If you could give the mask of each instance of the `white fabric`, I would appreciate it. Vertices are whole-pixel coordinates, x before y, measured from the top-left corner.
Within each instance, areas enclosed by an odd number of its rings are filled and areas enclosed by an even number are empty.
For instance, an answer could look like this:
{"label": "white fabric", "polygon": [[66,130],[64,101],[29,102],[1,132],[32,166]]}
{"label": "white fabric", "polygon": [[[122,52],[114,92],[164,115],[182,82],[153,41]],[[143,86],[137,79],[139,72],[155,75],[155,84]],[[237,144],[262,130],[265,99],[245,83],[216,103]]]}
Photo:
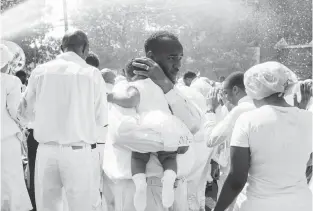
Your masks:
{"label": "white fabric", "polygon": [[[139,91],[140,97],[140,103],[136,108],[136,112],[139,116],[138,123],[138,136],[141,140],[135,139],[129,147],[136,146],[136,144],[134,141],[139,141],[138,144],[140,144],[142,140],[146,139],[146,144],[152,141],[160,142],[164,144],[164,151],[176,151],[178,146],[189,146],[193,140],[193,136],[188,129],[184,123],[176,117],[172,115],[165,97],[163,91],[153,82],[149,78],[144,80],[140,80],[133,82],[129,83],[129,86],[135,87]],[[123,133],[125,127],[128,128],[126,120],[117,129],[119,134]],[[155,151],[151,148],[141,152],[145,153],[150,152],[156,152],[160,150]],[[151,93],[153,93],[153,98],[151,98]],[[141,132],[141,128],[145,128]],[[153,136],[148,138],[149,135]],[[133,122],[131,120],[131,125]],[[124,144],[124,141],[121,142]]]}
{"label": "white fabric", "polygon": [[[104,155],[104,164],[106,160],[110,160],[110,162],[103,165],[103,168],[108,177],[112,179],[131,179],[130,161],[131,157],[131,150],[142,151],[150,151],[148,150],[160,151],[164,150],[163,143],[154,141],[147,144],[146,138],[151,138],[155,140],[159,140],[159,137],[155,134],[157,138],[154,138],[151,130],[150,134],[144,139],[140,138],[144,128],[138,126],[138,119],[132,109],[126,109],[113,105],[109,113],[109,128],[108,139],[106,143]],[[176,89],[166,94],[167,100],[171,106],[174,114],[184,122],[188,122],[187,127],[194,130],[200,127],[201,121],[201,113],[194,104],[187,99]],[[177,156],[178,170],[178,176],[185,176],[189,173],[194,161],[194,156],[193,145],[191,144],[188,151],[185,154]],[[152,155],[149,162],[148,162],[146,171],[147,177],[156,176],[161,178],[163,174],[163,169],[156,156]],[[121,91],[129,86],[127,83],[119,83],[114,86],[113,91]],[[121,123],[120,122],[129,123],[124,125],[123,133],[117,134],[117,126]],[[113,140],[118,136],[121,144],[119,146],[113,145]],[[120,131],[123,129],[119,126]],[[150,144],[154,142],[154,146]],[[148,133],[149,129],[145,132]],[[140,130],[140,133],[136,132]]]}
{"label": "white fabric", "polygon": [[[202,120],[202,125],[199,131],[195,134],[194,153],[196,155],[194,164],[191,169],[190,173],[187,178],[188,184],[188,202],[190,210],[199,210],[200,208],[204,208],[205,202],[205,190],[207,179],[208,172],[210,169],[210,161],[213,155],[214,149],[212,148],[208,148],[204,139],[204,131],[207,130],[206,132],[209,134],[209,130],[213,129],[215,125],[214,123],[209,126],[205,127],[206,120],[210,118],[210,114],[206,114]],[[200,96],[204,99],[205,102],[204,97]]]}
{"label": "white fabric", "polygon": [[13,59],[13,55],[10,51],[6,45],[2,44],[0,44],[0,68],[2,68],[6,65]]}
{"label": "white fabric", "polygon": [[198,106],[193,99],[190,94],[190,90],[187,89],[189,88],[176,86],[173,89],[168,92],[165,96],[173,112],[173,114],[183,121],[189,129],[193,134],[197,133],[201,126],[201,119],[203,116],[204,112],[201,108],[199,104]]}
{"label": "white fabric", "polygon": [[33,71],[29,79],[28,86],[20,106],[20,110],[21,116],[28,120],[31,120],[33,112],[35,112],[35,118],[33,124],[35,138],[39,143],[43,143],[51,141],[57,142],[60,144],[67,144],[79,142],[83,142],[92,144],[96,142],[98,137],[97,132],[97,126],[103,126],[107,124],[107,106],[106,87],[99,70],[89,65],[81,58],[76,54],[72,52],[68,52],[60,55],[54,60],[39,66]]}
{"label": "white fabric", "polygon": [[127,80],[126,77],[122,76],[123,75],[119,75],[117,76],[116,76],[115,80],[115,84],[116,84],[122,81],[126,81]]}
{"label": "white fabric", "polygon": [[0,76],[1,84],[1,136],[1,140],[2,140],[19,132],[21,132],[19,127],[16,122],[17,120],[17,112],[19,103],[22,95],[21,92],[21,84],[20,79],[15,76],[10,75],[3,73],[2,72]]}
{"label": "white fabric", "polygon": [[227,115],[229,112],[226,106],[224,104],[223,106],[219,105],[216,109],[215,111],[217,122],[219,122],[223,120]]}
{"label": "white fabric", "polygon": [[230,140],[231,135],[235,124],[239,116],[245,112],[255,109],[255,106],[253,102],[249,97],[246,96],[239,100],[239,101],[237,106],[232,109],[222,121],[220,121],[210,134],[206,134],[205,136],[209,147],[213,147],[218,145],[226,141],[226,140]]}
{"label": "white fabric", "polygon": [[100,184],[98,179],[99,171],[99,156],[96,149],[91,149],[90,145],[86,145],[81,149],[77,149],[73,150],[70,146],[39,144],[36,157],[35,182],[35,191],[37,210],[50,211],[62,211],[63,205],[63,198],[62,193],[64,188],[66,195],[66,200],[68,204],[69,210],[81,211],[92,210],[98,210],[101,206],[101,202],[99,188]]}
{"label": "white fabric", "polygon": [[1,210],[6,211],[6,210],[15,211],[22,211],[31,210],[32,208],[31,202],[29,197],[24,178],[23,167],[22,165],[21,146],[20,140],[14,135],[1,139]]}
{"label": "white fabric", "polygon": [[254,99],[259,100],[269,96],[275,93],[285,93],[288,88],[292,85],[297,82],[297,78],[295,74],[289,69],[285,66],[277,62],[267,62],[255,65],[245,72],[244,77],[244,83],[246,90],[247,95]]}
{"label": "white fabric", "polygon": [[192,81],[191,85],[189,86],[194,89],[195,89],[201,93],[206,99],[208,95],[208,94],[213,87],[208,83],[209,79],[205,77],[199,77]]}
{"label": "white fabric", "polygon": [[[232,137],[231,146],[242,147],[250,147],[251,157],[249,174],[246,186],[246,198],[243,191],[237,200],[241,211],[275,211],[279,210],[290,211],[299,210],[308,211],[312,209],[312,194],[308,187],[305,173],[306,169],[306,165],[312,151],[312,113],[293,107],[279,107],[266,105],[243,114],[237,120]],[[243,202],[240,198],[244,198]]]}
{"label": "white fabric", "polygon": [[179,78],[177,82],[177,85],[180,86],[186,86],[184,82],[183,78]]}
{"label": "white fabric", "polygon": [[[187,201],[185,200],[187,197],[187,185],[186,181],[182,181],[178,183],[178,187],[175,190],[175,201],[173,206],[169,209],[164,208],[162,204],[162,189],[161,180],[155,177],[151,177],[147,179],[147,206],[145,211],[189,211]],[[134,184],[132,180],[119,180],[113,187],[115,198],[115,211],[136,211],[133,202],[133,197],[135,190]]]}

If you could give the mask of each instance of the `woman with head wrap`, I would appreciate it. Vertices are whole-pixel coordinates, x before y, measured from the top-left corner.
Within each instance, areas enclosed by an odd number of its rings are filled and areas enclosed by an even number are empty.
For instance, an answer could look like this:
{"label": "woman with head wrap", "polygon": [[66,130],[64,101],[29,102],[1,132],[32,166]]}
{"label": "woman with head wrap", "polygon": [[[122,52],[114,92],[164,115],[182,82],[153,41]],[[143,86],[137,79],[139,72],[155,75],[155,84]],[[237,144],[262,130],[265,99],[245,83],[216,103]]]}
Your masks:
{"label": "woman with head wrap", "polygon": [[30,200],[26,187],[23,170],[21,148],[22,134],[17,117],[18,106],[21,98],[21,83],[20,79],[13,75],[9,75],[8,66],[13,57],[9,49],[1,43],[0,48],[1,65],[0,63],[1,73],[0,77],[1,85],[1,211],[24,211],[31,210],[32,206]]}
{"label": "woman with head wrap", "polygon": [[[287,104],[284,98],[284,94],[291,84],[298,82],[295,74],[283,65],[277,62],[266,62],[255,66],[249,69],[244,76],[244,83],[247,95],[252,98],[257,108],[241,115],[237,121],[231,139],[231,169],[227,178],[216,206],[215,211],[224,211],[232,202],[239,194],[239,196],[236,201],[240,211],[296,211],[294,210],[308,211],[312,210],[312,194],[308,186],[305,173],[306,169],[306,165],[312,151],[312,113]],[[304,93],[304,88],[302,85],[302,93]]]}

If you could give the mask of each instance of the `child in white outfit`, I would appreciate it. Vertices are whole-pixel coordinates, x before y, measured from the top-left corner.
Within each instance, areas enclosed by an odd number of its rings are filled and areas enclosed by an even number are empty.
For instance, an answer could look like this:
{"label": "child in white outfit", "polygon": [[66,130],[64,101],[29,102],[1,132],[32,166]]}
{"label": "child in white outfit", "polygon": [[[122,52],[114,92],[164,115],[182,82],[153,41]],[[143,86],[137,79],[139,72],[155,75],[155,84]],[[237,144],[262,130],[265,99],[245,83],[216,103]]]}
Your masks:
{"label": "child in white outfit", "polygon": [[[130,85],[125,96],[114,93],[108,94],[108,102],[114,103],[123,107],[130,108],[135,108],[140,117],[140,124],[144,124],[149,126],[155,131],[160,131],[162,134],[162,127],[166,121],[168,125],[173,125],[173,130],[179,127],[182,128],[188,128],[180,120],[181,124],[177,123],[177,120],[173,121],[175,117],[174,117],[166,100],[163,92],[159,86],[154,83],[151,79],[140,76],[135,76],[133,72],[132,60],[126,67],[126,76]],[[184,154],[188,149],[189,144],[192,139],[185,130],[180,130],[183,131],[180,140],[164,140],[164,150],[166,151],[157,152],[158,158],[164,170],[164,175],[162,181],[163,185],[162,194],[162,200],[164,207],[168,208],[174,203],[174,185],[177,175],[177,164],[176,160],[177,154]],[[136,192],[134,196],[134,204],[137,211],[143,211],[146,206],[146,191],[147,187],[145,171],[146,171],[146,166],[150,158],[150,152],[146,153],[132,152],[131,168],[132,172],[132,177],[136,187]],[[172,124],[168,124],[168,121],[172,121]]]}

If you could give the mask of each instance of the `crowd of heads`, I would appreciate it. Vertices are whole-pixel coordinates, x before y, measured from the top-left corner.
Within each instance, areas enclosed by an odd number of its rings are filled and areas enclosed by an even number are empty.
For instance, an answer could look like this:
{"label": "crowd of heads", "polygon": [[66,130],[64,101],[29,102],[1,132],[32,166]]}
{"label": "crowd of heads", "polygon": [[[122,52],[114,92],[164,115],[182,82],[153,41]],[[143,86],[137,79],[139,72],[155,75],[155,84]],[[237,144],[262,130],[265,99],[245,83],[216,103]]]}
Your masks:
{"label": "crowd of heads", "polygon": [[[235,72],[226,77],[221,75],[217,81],[210,80],[206,78],[206,82],[213,87],[219,88],[228,101],[235,105],[237,105],[242,96],[249,95],[256,101],[266,98],[268,98],[277,93],[283,93],[287,89],[289,84],[293,84],[297,82],[297,77],[293,72],[283,65],[277,62],[265,62],[254,66],[244,73],[242,72]],[[154,61],[161,67],[165,74],[173,83],[177,83],[177,75],[181,66],[181,60],[183,56],[183,47],[176,35],[167,31],[159,31],[149,36],[144,43],[144,48],[146,56]],[[62,40],[61,49],[64,52],[73,52],[86,61],[86,63],[96,68],[100,68],[100,61],[98,56],[94,53],[89,51],[89,43],[87,35],[82,30],[75,30],[66,32]],[[130,60],[123,69],[121,76],[117,76],[112,70],[106,68],[101,70],[102,76],[106,83],[113,85],[116,81],[124,77],[130,81],[136,77],[134,72],[136,69],[132,64],[134,60]],[[182,78],[178,79],[178,84],[189,86],[199,77],[194,71],[187,71]],[[0,51],[1,55],[1,72],[6,72],[11,55],[6,53],[6,46],[1,45]],[[22,84],[27,85],[27,75],[24,70],[16,72],[16,76],[21,80]]]}

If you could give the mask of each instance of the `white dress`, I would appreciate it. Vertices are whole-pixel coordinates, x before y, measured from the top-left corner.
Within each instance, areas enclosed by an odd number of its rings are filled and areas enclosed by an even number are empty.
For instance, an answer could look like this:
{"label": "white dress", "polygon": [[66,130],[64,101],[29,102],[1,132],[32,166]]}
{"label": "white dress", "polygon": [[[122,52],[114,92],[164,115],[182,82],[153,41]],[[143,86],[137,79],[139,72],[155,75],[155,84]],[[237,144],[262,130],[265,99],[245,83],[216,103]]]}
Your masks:
{"label": "white dress", "polygon": [[24,211],[31,210],[32,206],[30,200],[26,187],[23,170],[21,148],[21,141],[17,138],[21,136],[21,131],[15,121],[17,114],[17,110],[21,96],[21,84],[19,79],[14,76],[1,73],[1,132],[2,130],[1,137],[1,211]]}
{"label": "white dress", "polygon": [[163,143],[165,148],[164,151],[176,151],[179,146],[189,146],[193,140],[193,136],[185,124],[171,113],[171,111],[164,94],[160,87],[157,86],[152,80],[148,78],[149,79],[140,80],[130,83],[130,86],[136,87],[140,94],[140,102],[136,109],[140,117],[139,124],[145,127],[149,127],[160,134],[160,138]]}
{"label": "white dress", "polygon": [[237,203],[240,211],[310,211],[312,210],[312,194],[308,187],[305,173],[306,169],[306,165],[312,151],[312,113],[308,111],[299,109],[294,107],[280,107],[268,105],[242,114],[237,121],[232,135],[231,146],[246,147],[250,147],[251,157],[249,173],[246,186],[237,199]]}

